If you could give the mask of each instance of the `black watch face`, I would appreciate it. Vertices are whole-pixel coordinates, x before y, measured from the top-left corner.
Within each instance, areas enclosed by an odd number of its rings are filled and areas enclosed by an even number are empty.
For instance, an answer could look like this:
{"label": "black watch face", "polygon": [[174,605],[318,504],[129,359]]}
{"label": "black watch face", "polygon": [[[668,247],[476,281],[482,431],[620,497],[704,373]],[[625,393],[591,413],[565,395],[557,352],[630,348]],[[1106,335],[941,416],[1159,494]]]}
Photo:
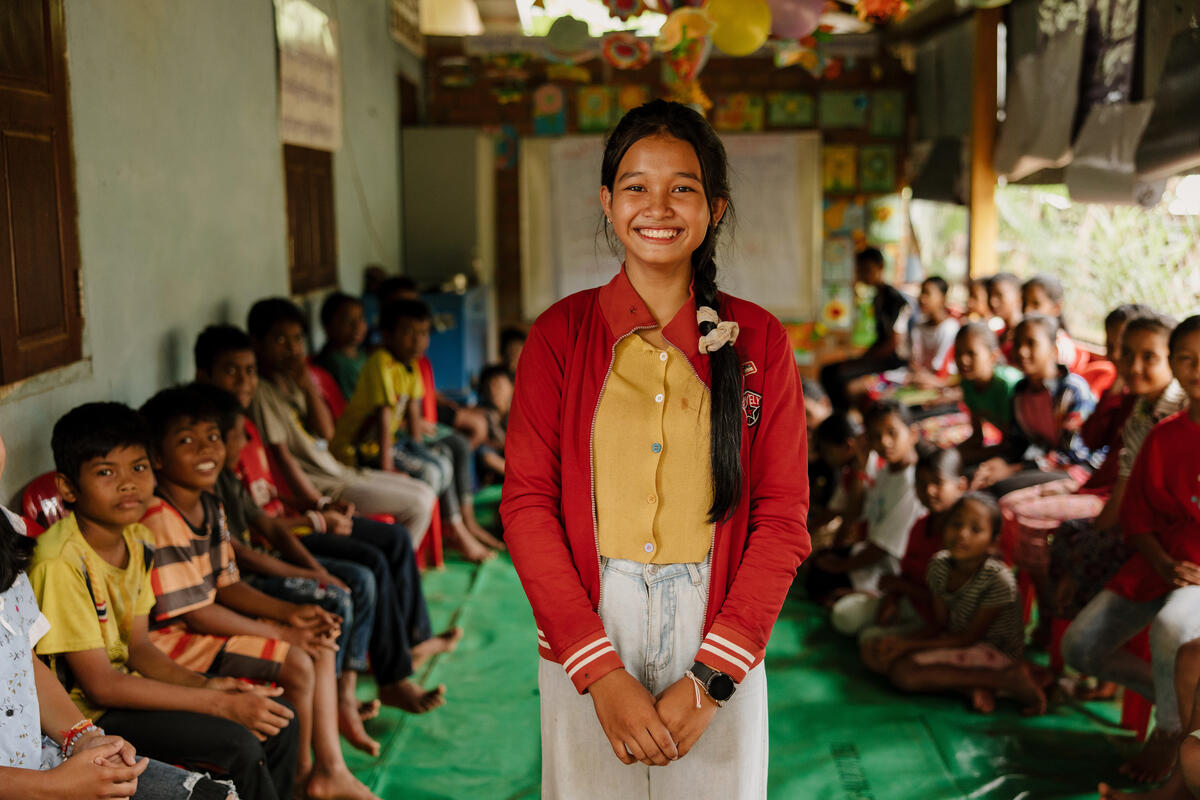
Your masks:
{"label": "black watch face", "polygon": [[735,686],[734,682],[730,676],[720,673],[718,673],[711,678],[707,688],[710,695],[714,700],[723,702],[727,700],[732,696]]}

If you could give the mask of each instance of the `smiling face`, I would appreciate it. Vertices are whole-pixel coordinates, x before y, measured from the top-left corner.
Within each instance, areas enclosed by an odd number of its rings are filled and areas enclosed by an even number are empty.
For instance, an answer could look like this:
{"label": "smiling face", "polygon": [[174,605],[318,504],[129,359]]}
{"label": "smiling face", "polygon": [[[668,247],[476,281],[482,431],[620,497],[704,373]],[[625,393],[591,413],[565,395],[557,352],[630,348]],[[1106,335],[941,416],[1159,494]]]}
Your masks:
{"label": "smiling face", "polygon": [[1179,337],[1175,344],[1175,348],[1170,360],[1172,370],[1175,377],[1179,382],[1194,409],[1200,404],[1200,329]]}
{"label": "smiling face", "polygon": [[1168,336],[1165,332],[1139,329],[1133,331],[1123,339],[1120,350],[1121,354],[1119,364],[1120,373],[1131,393],[1145,397],[1153,397],[1165,390],[1172,380],[1172,375],[1168,350]]}
{"label": "smiling face", "polygon": [[988,288],[988,301],[992,314],[1002,320],[1010,327],[1020,318],[1022,302],[1020,287],[1008,281],[996,281]]}
{"label": "smiling face", "polygon": [[213,487],[225,462],[226,452],[219,426],[215,420],[180,417],[171,422],[161,443],[155,465],[161,480],[192,490],[207,490]]}
{"label": "smiling face", "polygon": [[967,561],[984,557],[988,554],[991,548],[993,537],[991,513],[982,503],[967,499],[956,506],[947,519],[944,532],[944,543],[952,558],[958,561]]}
{"label": "smiling face", "polygon": [[252,350],[235,350],[222,353],[215,359],[210,373],[199,373],[200,378],[234,395],[242,408],[249,408],[258,384],[258,377],[256,357]]}
{"label": "smiling face", "polygon": [[1049,336],[1043,325],[1026,323],[1018,326],[1015,337],[1016,365],[1026,376],[1037,379],[1051,378],[1058,368],[1056,345]]}
{"label": "smiling face", "polygon": [[1042,286],[1032,284],[1022,289],[1022,310],[1025,315],[1037,313],[1052,317],[1058,317],[1061,313],[1061,304],[1053,301]]}
{"label": "smiling face", "polygon": [[954,356],[959,375],[965,380],[981,383],[985,383],[991,380],[994,373],[997,357],[996,353],[983,336],[967,334],[957,340]]}
{"label": "smiling face", "polygon": [[933,469],[919,466],[915,473],[915,488],[918,499],[924,507],[934,514],[942,513],[951,507],[962,495],[966,489],[966,478],[939,474]]}
{"label": "smiling face", "polygon": [[84,461],[76,481],[61,473],[55,475],[58,492],[80,517],[104,527],[119,529],[139,521],[145,512],[147,504],[154,492],[155,478],[147,452],[142,446],[125,446],[116,448],[102,456]]}
{"label": "smiling face", "polygon": [[704,191],[700,162],[692,146],[684,141],[665,135],[655,135],[640,139],[627,150],[618,165],[612,189],[601,187],[601,203],[617,237],[625,247],[626,268],[638,272],[669,274],[678,269],[690,269],[692,254],[703,242],[711,224],[718,222],[726,206],[724,198],[715,198],[711,211]]}

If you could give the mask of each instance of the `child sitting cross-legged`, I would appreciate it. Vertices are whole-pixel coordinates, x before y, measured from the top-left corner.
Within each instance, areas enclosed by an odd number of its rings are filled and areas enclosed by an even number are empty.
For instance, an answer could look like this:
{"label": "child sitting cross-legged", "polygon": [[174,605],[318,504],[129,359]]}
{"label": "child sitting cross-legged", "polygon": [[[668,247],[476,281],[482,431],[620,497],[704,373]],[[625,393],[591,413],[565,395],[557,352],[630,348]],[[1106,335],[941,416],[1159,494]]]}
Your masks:
{"label": "child sitting cross-legged", "polygon": [[385,473],[404,472],[430,485],[438,494],[447,539],[470,561],[480,562],[496,555],[490,547],[504,547],[473,521],[473,515],[466,510],[473,507],[473,454],[459,434],[451,431],[442,436],[436,435],[436,426],[425,419],[420,408],[423,396],[435,387],[426,387],[416,363],[428,348],[431,326],[431,312],[424,302],[410,299],[390,301],[381,308],[380,327],[382,346],[371,355],[342,416],[337,420],[330,450],[345,463],[381,469]]}
{"label": "child sitting cross-legged", "polygon": [[206,392],[187,386],[163,390],[146,402],[141,410],[151,441],[159,500],[148,508],[142,522],[153,534],[155,607],[152,641],[183,666],[204,671],[214,670],[244,678],[279,682],[296,711],[299,745],[296,781],[308,798],[377,800],[352,774],[344,763],[338,730],[338,703],[335,660],[340,623],[319,605],[290,603],[264,594],[240,579],[224,508],[213,491],[226,457],[218,416]]}
{"label": "child sitting cross-legged", "polygon": [[826,551],[816,556],[809,577],[810,585],[819,580],[828,581],[827,574],[842,578],[843,587],[828,593],[824,601],[836,609],[835,603],[857,601],[845,597],[859,592],[873,597],[879,594],[879,582],[882,576],[896,574],[907,547],[909,532],[922,510],[915,493],[914,481],[918,436],[909,413],[903,405],[894,401],[882,401],[868,412],[865,422],[872,449],[883,459],[884,465],[875,473],[874,484],[866,491],[862,513],[866,524],[866,539],[851,546],[848,551]]}
{"label": "child sitting cross-legged", "polygon": [[886,636],[872,641],[870,659],[884,669],[894,686],[910,692],[960,692],[971,698],[974,709],[986,713],[994,710],[996,693],[1015,698],[1027,715],[1044,713],[1046,705],[1045,695],[1022,659],[1023,631],[1016,582],[1008,566],[990,555],[1002,525],[997,501],[982,493],[970,492],[962,496],[950,510],[945,528],[945,549],[931,559],[926,578],[932,599],[935,624],[911,636]]}
{"label": "child sitting cross-legged", "polygon": [[856,612],[858,620],[834,617],[834,624],[845,633],[858,632],[861,656],[869,669],[885,673],[886,668],[870,660],[873,652],[867,643],[884,635],[912,635],[934,621],[931,596],[925,579],[930,559],[944,548],[944,530],[949,510],[966,491],[966,480],[962,473],[961,457],[954,448],[941,449],[927,443],[921,443],[915,476],[917,496],[928,513],[917,520],[910,532],[907,549],[900,563],[900,573],[881,577],[879,587],[883,594],[857,609],[847,604],[836,609],[848,615]]}
{"label": "child sitting cross-legged", "polygon": [[143,544],[148,532],[138,522],[153,496],[154,482],[143,423],[135,411],[117,403],[89,403],[72,410],[55,424],[52,441],[58,491],[73,512],[38,538],[29,578],[50,630],[37,642],[36,653],[48,659],[81,713],[111,734],[122,737],[146,756],[211,772],[232,780],[240,797],[290,800],[296,763],[297,732],[291,708],[276,698],[283,692],[189,669],[173,661],[150,641],[147,615],[155,603],[150,556]]}

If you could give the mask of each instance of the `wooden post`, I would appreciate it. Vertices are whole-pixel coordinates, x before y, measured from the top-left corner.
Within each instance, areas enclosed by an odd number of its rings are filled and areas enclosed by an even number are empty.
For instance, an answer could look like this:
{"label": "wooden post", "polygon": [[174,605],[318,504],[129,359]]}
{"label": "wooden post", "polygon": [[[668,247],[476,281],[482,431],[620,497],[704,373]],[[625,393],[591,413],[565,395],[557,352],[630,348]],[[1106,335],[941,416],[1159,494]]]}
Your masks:
{"label": "wooden post", "polygon": [[975,11],[974,57],[970,149],[969,234],[968,275],[985,276],[997,272],[997,235],[998,227],[994,195],[996,180],[993,161],[996,127],[997,65],[997,33],[1002,9],[994,8]]}

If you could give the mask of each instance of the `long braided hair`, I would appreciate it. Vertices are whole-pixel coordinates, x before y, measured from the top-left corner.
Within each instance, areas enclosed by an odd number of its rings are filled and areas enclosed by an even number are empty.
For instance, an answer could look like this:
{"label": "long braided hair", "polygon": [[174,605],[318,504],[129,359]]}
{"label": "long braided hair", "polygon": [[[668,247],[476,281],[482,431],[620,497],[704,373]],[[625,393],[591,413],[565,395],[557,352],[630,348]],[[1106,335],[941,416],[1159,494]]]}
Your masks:
{"label": "long braided hair", "polygon": [[[711,211],[717,199],[729,202],[720,220],[709,225],[705,238],[691,256],[694,295],[697,307],[710,306],[720,315],[721,309],[716,280],[715,253],[721,228],[731,223],[733,213],[725,149],[721,141],[703,116],[681,104],[656,99],[630,111],[620,121],[607,139],[602,164],[602,184],[612,193],[620,161],[637,141],[650,136],[665,135],[690,143],[700,163],[702,186]],[[709,521],[716,522],[729,518],[740,499],[743,473],[740,455],[743,416],[740,360],[732,342],[709,354],[712,377],[710,439],[713,502],[709,512]],[[701,335],[709,333],[716,325],[706,321],[699,325]],[[617,243],[611,231],[606,229],[610,244],[616,252]]]}

